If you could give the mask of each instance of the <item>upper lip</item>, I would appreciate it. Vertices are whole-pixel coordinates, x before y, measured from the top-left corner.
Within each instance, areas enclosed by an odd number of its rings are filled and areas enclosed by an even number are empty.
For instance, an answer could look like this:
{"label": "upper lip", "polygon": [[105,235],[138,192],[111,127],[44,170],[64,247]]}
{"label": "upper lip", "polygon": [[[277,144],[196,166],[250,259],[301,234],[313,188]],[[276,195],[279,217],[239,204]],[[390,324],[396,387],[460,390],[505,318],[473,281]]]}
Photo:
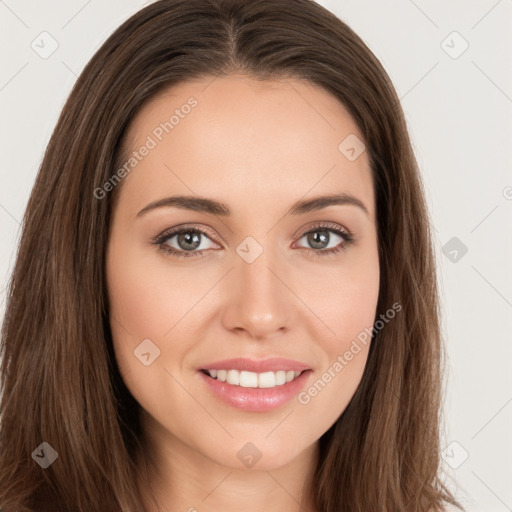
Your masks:
{"label": "upper lip", "polygon": [[269,371],[277,371],[281,370],[288,371],[301,371],[311,369],[308,365],[290,359],[275,357],[262,360],[243,358],[239,357],[209,363],[199,369],[208,370],[217,369],[215,370],[225,369],[223,370],[236,369],[242,371],[248,371],[257,373],[261,373]]}

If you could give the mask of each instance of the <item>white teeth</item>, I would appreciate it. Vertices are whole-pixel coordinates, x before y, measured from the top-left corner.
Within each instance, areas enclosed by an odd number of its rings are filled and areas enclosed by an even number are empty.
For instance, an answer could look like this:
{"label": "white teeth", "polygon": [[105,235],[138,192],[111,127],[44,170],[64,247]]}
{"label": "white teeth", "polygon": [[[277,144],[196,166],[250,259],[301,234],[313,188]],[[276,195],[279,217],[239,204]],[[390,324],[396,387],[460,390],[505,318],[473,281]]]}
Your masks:
{"label": "white teeth", "polygon": [[240,375],[238,371],[236,370],[229,370],[228,369],[226,382],[229,384],[236,385],[240,385]]}
{"label": "white teeth", "polygon": [[276,377],[274,372],[271,371],[263,373],[260,373],[258,377],[258,387],[263,388],[270,388],[275,386],[276,384]]}
{"label": "white teeth", "polygon": [[291,381],[300,375],[301,371],[286,371],[282,370],[274,372],[270,371],[262,373],[258,373],[246,371],[240,371],[235,369],[225,370],[207,370],[208,374],[213,378],[231,385],[235,385],[243,387],[258,388],[271,388],[282,385]]}
{"label": "white teeth", "polygon": [[286,372],[284,371],[277,371],[275,374],[275,384],[278,385],[282,385],[286,383]]}
{"label": "white teeth", "polygon": [[239,385],[242,387],[251,387],[253,388],[258,387],[258,374],[253,372],[245,371],[238,372],[237,370],[229,370],[239,373],[239,378],[240,380]]}

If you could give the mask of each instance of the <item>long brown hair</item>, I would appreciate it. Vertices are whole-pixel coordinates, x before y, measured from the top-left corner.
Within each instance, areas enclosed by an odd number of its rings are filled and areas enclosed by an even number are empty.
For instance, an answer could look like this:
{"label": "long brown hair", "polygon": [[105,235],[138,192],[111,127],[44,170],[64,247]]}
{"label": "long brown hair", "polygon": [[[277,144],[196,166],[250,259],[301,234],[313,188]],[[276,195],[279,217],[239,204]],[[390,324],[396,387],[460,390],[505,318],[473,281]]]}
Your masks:
{"label": "long brown hair", "polygon": [[[361,129],[370,158],[375,192],[381,279],[377,318],[398,301],[403,310],[373,337],[365,371],[354,397],[333,426],[320,439],[320,456],[313,487],[316,506],[321,512],[438,512],[446,502],[461,508],[440,477],[440,435],[444,368],[433,248],[424,192],[399,100],[384,68],[359,37],[332,13],[310,0],[160,0],[144,8],[121,25],[90,60],[77,81],[63,109],[42,161],[25,213],[21,240],[8,292],[1,347],[0,502],[3,512],[34,511],[142,511],[142,489],[137,483],[143,445],[139,419],[140,407],[125,386],[113,355],[105,274],[105,255],[115,190],[100,200],[94,192],[112,177],[119,164],[123,138],[133,116],[149,98],[165,87],[196,78],[240,73],[262,80],[287,77],[305,79],[325,89],[345,105]],[[37,456],[50,462],[55,457],[48,444],[58,456],[45,470],[37,463]]]}

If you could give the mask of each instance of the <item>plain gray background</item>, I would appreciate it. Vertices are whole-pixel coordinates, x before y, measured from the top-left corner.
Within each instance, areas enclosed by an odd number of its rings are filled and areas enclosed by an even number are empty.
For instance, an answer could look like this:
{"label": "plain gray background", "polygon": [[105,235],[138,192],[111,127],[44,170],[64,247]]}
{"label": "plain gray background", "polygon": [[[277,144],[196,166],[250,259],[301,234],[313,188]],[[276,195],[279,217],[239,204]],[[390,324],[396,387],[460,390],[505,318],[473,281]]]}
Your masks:
{"label": "plain gray background", "polygon": [[[319,1],[352,27],[382,62],[399,93],[426,188],[436,242],[443,311],[443,327],[448,356],[445,410],[444,463],[449,485],[470,512],[503,512],[512,510],[512,427],[511,343],[512,319],[512,234],[512,67],[512,1],[384,1]],[[5,290],[15,257],[21,219],[45,148],[69,92],[85,64],[114,29],[146,3],[134,1],[106,0],[40,1],[0,0],[1,72],[0,76],[1,134],[0,244],[1,316],[5,308]]]}

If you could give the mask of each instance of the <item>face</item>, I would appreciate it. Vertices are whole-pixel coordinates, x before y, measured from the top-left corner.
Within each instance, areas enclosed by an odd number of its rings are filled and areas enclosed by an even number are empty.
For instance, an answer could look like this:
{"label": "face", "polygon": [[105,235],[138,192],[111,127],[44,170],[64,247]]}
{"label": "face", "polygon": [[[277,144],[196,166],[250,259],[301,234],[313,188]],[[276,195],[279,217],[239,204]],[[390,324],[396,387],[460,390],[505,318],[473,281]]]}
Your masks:
{"label": "face", "polygon": [[[288,464],[314,445],[343,412],[358,387],[366,363],[369,345],[356,340],[374,324],[379,287],[379,267],[373,184],[367,152],[359,154],[362,135],[346,109],[332,95],[304,80],[260,81],[236,75],[174,85],[145,104],[134,118],[125,142],[131,161],[127,161],[113,215],[107,254],[107,278],[115,356],[127,388],[142,407],[144,429],[164,453],[192,451],[197,458],[235,469],[250,468],[249,456],[260,458],[254,467],[267,470]],[[352,198],[351,202],[309,202],[316,197],[337,195]],[[176,196],[204,199],[200,201],[167,199]],[[207,375],[204,369],[217,370],[217,379]],[[236,357],[244,360],[221,364]]]}

